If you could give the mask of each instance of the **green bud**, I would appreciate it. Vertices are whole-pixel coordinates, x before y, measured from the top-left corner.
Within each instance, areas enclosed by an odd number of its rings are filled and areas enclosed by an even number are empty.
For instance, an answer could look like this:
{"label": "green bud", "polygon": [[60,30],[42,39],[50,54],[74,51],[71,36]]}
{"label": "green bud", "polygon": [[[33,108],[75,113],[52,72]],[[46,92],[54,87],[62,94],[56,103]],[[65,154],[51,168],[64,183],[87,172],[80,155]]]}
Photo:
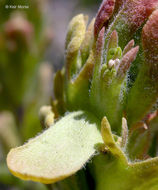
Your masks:
{"label": "green bud", "polygon": [[78,60],[80,46],[81,46],[83,40],[84,40],[86,28],[87,21],[87,17],[83,16],[85,15],[80,14],[73,18],[68,27],[68,29],[65,46],[66,52],[66,75],[69,80],[75,73],[76,73]]}

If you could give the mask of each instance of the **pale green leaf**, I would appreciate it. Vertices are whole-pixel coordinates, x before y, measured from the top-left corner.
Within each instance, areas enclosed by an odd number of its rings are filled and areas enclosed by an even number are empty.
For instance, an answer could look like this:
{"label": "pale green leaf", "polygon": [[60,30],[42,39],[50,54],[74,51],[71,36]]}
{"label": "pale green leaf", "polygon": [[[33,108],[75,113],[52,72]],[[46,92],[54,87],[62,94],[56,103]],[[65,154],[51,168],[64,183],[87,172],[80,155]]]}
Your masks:
{"label": "pale green leaf", "polygon": [[20,147],[11,150],[7,158],[7,163],[10,170],[14,175],[25,180],[29,180],[38,181],[44,183],[52,183],[65,178],[73,174],[77,171],[81,169],[88,160],[94,155],[95,151],[95,146],[99,143],[103,143],[99,128],[100,122],[92,114],[85,112],[79,111],[68,114],[57,122],[47,130],[45,132],[31,140],[26,144]]}

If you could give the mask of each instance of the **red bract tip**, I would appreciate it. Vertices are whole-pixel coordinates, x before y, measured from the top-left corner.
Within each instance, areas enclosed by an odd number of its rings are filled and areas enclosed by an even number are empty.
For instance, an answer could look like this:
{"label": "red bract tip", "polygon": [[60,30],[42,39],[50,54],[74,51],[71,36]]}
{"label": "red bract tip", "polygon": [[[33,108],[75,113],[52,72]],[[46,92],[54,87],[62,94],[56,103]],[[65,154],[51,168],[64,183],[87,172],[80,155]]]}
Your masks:
{"label": "red bract tip", "polygon": [[126,3],[125,7],[125,11],[124,11],[128,16],[127,18],[130,24],[131,23],[133,26],[133,30],[136,26],[136,28],[140,27],[143,23],[157,7],[158,3],[158,0],[127,0]]}
{"label": "red bract tip", "polygon": [[103,47],[104,41],[104,36],[105,28],[102,28],[100,32],[99,33],[96,45],[96,56],[99,56],[101,53]]}
{"label": "red bract tip", "polygon": [[114,30],[111,35],[109,41],[108,46],[108,50],[111,48],[116,48],[118,45],[118,35],[116,30]]}
{"label": "red bract tip", "polygon": [[115,4],[115,0],[104,0],[102,3],[100,8],[97,14],[94,26],[94,35],[96,39],[98,35],[100,30],[101,30],[103,26],[105,26],[112,15],[113,13]]}
{"label": "red bract tip", "polygon": [[124,55],[133,48],[134,44],[134,40],[131,40],[125,47],[123,51],[123,55]]}
{"label": "red bract tip", "polygon": [[150,69],[150,72],[148,73],[152,78],[154,80],[158,80],[158,10],[155,10],[149,18],[149,19],[143,28],[142,35],[142,41],[145,55],[146,61],[146,63]]}
{"label": "red bract tip", "polygon": [[117,73],[118,78],[121,78],[122,79],[125,75],[131,64],[135,59],[139,49],[139,46],[135,46],[137,47],[133,48],[128,52],[124,55],[122,59],[119,67]]}

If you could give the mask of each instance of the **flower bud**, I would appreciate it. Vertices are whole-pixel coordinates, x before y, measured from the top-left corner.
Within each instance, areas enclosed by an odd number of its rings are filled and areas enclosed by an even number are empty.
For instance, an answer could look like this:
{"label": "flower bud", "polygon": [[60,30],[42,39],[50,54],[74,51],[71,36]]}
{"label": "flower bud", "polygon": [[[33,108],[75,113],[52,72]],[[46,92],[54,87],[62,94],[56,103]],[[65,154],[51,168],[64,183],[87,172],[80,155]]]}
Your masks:
{"label": "flower bud", "polygon": [[40,121],[42,126],[44,127],[42,128],[49,128],[52,124],[53,126],[54,120],[54,112],[53,114],[51,106],[43,106],[40,108],[39,115]]}
{"label": "flower bud", "polygon": [[68,79],[69,79],[76,73],[78,60],[78,56],[79,50],[83,40],[84,40],[86,28],[87,20],[88,18],[82,14],[78,14],[80,15],[75,16],[71,21],[68,27],[68,29],[65,46],[66,52],[66,74]]}

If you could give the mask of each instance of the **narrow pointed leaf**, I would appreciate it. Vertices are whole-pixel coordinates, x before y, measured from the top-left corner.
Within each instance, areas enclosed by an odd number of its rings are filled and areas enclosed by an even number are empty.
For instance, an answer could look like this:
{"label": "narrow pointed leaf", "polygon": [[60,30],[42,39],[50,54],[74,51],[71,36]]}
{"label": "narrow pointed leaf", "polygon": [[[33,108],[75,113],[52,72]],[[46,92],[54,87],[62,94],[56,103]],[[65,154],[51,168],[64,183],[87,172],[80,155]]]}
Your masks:
{"label": "narrow pointed leaf", "polygon": [[137,47],[133,48],[128,52],[124,55],[119,66],[117,73],[117,77],[121,79],[125,77],[125,75],[131,64],[135,59],[139,49],[139,46],[135,46]]}
{"label": "narrow pointed leaf", "polygon": [[134,40],[131,40],[125,47],[123,51],[123,55],[124,55],[133,48],[134,44]]}
{"label": "narrow pointed leaf", "polygon": [[105,116],[102,120],[101,125],[101,131],[103,140],[105,144],[113,155],[117,157],[119,159],[126,163],[127,163],[127,160],[125,155],[121,149],[116,143],[113,137],[110,125],[106,117]]}
{"label": "narrow pointed leaf", "polygon": [[118,35],[116,30],[114,30],[111,35],[108,43],[108,48],[106,49],[110,50],[112,48],[116,48],[118,45]]}
{"label": "narrow pointed leaf", "polygon": [[96,19],[94,27],[94,34],[95,38],[97,38],[99,33],[102,28],[102,27],[107,25],[108,21],[110,18],[112,16],[115,4],[115,0],[104,0],[101,5],[97,15],[96,18]]}

